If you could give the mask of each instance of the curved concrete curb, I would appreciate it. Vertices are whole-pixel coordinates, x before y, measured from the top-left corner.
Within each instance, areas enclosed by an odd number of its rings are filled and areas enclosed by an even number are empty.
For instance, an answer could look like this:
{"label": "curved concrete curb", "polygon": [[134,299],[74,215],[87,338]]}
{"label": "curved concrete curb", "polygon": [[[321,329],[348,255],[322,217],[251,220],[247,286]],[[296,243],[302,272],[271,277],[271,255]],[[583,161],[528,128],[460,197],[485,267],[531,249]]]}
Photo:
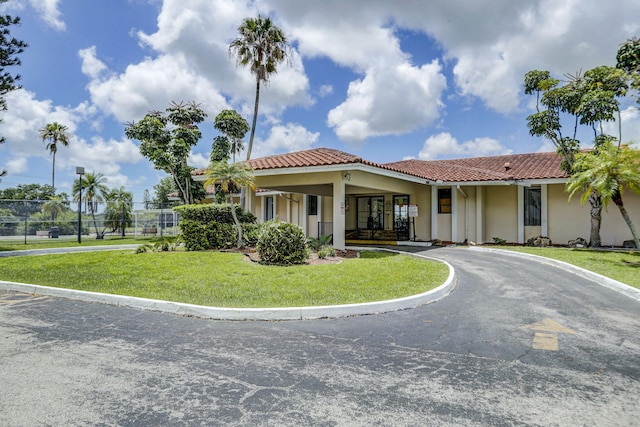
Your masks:
{"label": "curved concrete curb", "polygon": [[640,302],[640,290],[632,287],[626,284],[565,262],[536,255],[513,251],[472,246],[468,248],[471,250],[486,252],[496,252],[507,255],[522,258],[533,260],[545,264],[560,268],[582,277],[634,299]]}
{"label": "curved concrete curb", "polygon": [[454,269],[450,264],[444,261],[420,255],[393,250],[373,248],[349,248],[367,250],[382,250],[436,261],[445,263],[449,269],[448,279],[440,286],[427,292],[412,296],[390,300],[369,303],[322,306],[275,308],[230,308],[212,307],[142,298],[35,285],[12,282],[0,281],[0,289],[26,293],[51,296],[83,301],[130,307],[143,310],[158,311],[180,315],[220,320],[304,320],[374,314],[408,309],[434,302],[445,297],[455,288],[456,282]]}

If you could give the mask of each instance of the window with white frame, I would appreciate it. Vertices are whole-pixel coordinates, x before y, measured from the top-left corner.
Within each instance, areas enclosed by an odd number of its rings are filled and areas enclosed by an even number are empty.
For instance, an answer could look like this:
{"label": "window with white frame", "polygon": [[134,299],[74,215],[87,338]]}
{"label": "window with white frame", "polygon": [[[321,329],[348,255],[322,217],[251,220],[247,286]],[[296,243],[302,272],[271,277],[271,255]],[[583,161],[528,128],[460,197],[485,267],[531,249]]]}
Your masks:
{"label": "window with white frame", "polygon": [[274,217],[274,197],[272,196],[265,196],[264,199],[264,219],[265,221],[269,221],[273,219]]}
{"label": "window with white frame", "polygon": [[524,226],[541,226],[541,188],[539,187],[524,188]]}

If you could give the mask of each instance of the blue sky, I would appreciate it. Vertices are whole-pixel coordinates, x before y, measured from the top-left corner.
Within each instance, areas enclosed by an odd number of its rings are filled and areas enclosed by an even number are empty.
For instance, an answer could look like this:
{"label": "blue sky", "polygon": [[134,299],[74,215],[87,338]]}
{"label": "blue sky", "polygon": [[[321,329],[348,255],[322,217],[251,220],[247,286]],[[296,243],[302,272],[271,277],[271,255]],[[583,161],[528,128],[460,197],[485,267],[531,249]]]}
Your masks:
{"label": "blue sky", "polygon": [[[268,14],[285,31],[294,49],[290,66],[284,65],[261,94],[260,112],[253,157],[317,147],[337,148],[380,163],[408,158],[439,159],[553,150],[546,142],[528,135],[526,116],[532,112],[533,99],[522,94],[523,75],[531,69],[548,69],[557,77],[603,64],[613,65],[619,44],[640,33],[640,3],[635,0],[585,0],[478,1],[370,0],[257,0],[9,0],[0,11],[20,16],[23,24],[11,32],[29,44],[18,69],[23,89],[7,96],[9,110],[1,114],[0,133],[8,139],[0,148],[0,167],[8,170],[0,189],[26,183],[51,183],[51,158],[37,131],[54,120],[68,126],[73,136],[69,146],[60,148],[56,157],[56,188],[70,193],[76,165],[106,175],[110,188],[125,186],[139,202],[145,189],[151,190],[165,175],[139,154],[137,143],[124,137],[124,123],[142,118],[149,110],[163,110],[173,101],[197,101],[210,116],[201,126],[203,138],[190,157],[191,166],[205,167],[214,135],[212,120],[221,109],[234,108],[251,120],[255,82],[247,69],[237,67],[226,51],[230,41],[237,36],[237,28],[244,18]],[[634,106],[623,106],[624,140],[640,134],[640,115]]]}

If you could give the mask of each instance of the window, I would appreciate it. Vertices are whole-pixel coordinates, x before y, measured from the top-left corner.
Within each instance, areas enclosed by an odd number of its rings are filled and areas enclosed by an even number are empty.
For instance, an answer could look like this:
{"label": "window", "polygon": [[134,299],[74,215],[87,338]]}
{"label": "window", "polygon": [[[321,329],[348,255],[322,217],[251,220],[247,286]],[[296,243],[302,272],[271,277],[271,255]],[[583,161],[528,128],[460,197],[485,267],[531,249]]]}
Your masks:
{"label": "window", "polygon": [[541,188],[524,188],[524,226],[541,226]]}
{"label": "window", "polygon": [[265,197],[264,198],[264,207],[265,205],[264,217],[265,221],[269,221],[273,219],[274,217],[274,200],[273,196],[267,196]]}
{"label": "window", "polygon": [[318,213],[318,196],[314,195],[308,195],[307,198],[307,214],[310,215],[317,215]]}
{"label": "window", "polygon": [[451,188],[439,188],[438,191],[438,214],[449,214],[452,212],[451,207]]}

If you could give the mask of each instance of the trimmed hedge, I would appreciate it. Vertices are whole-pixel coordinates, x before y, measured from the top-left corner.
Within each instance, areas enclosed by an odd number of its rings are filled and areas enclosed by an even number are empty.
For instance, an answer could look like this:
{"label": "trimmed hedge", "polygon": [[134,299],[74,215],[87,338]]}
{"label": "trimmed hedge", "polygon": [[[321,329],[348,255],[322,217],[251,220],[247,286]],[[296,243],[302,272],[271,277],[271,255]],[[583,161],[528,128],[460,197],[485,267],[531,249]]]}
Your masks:
{"label": "trimmed hedge", "polygon": [[[185,248],[189,251],[198,251],[234,247],[237,242],[237,234],[229,204],[205,204],[201,205],[184,205],[173,208],[180,214],[180,227]],[[247,245],[255,244],[257,240],[257,230],[256,217],[248,212],[242,212],[239,206],[235,206],[237,216],[245,235],[244,239]]]}

